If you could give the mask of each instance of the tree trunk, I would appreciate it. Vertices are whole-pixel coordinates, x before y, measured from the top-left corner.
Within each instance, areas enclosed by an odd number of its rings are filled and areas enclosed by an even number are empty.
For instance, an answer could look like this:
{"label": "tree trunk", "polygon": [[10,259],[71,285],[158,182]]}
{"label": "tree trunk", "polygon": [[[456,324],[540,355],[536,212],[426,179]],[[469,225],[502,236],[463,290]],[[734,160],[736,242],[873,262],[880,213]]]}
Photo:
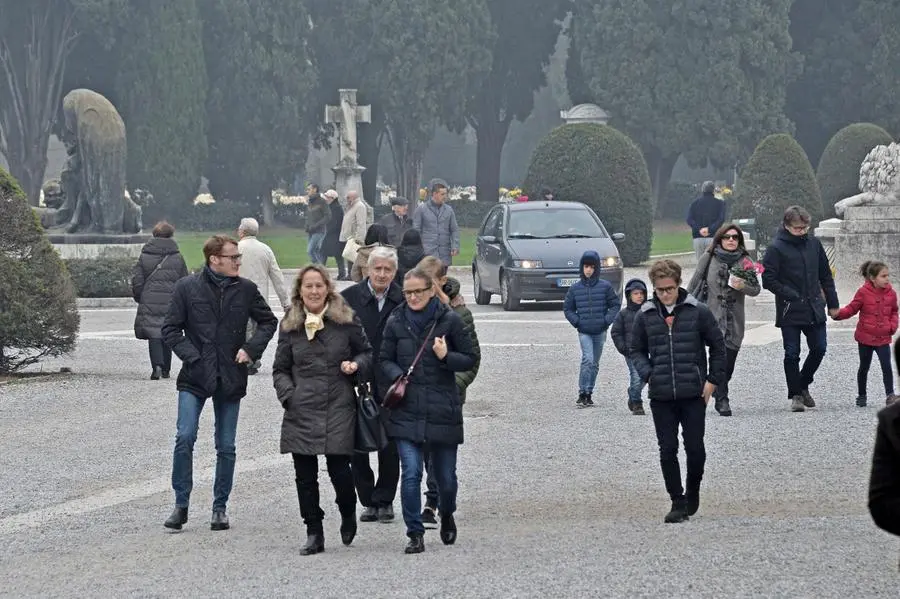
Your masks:
{"label": "tree trunk", "polygon": [[663,218],[665,203],[670,182],[673,170],[679,156],[664,156],[662,152],[655,148],[645,151],[645,157],[650,175],[653,193],[654,207],[654,214],[655,218]]}
{"label": "tree trunk", "polygon": [[63,10],[55,3],[31,2],[29,20],[20,24],[20,29],[0,41],[0,153],[8,159],[11,174],[18,179],[32,206],[38,205],[47,162],[47,150],[53,122],[59,106],[66,59],[73,47],[77,35],[73,30],[74,12],[68,2]]}
{"label": "tree trunk", "polygon": [[262,224],[265,226],[271,227],[276,224],[274,210],[274,204],[271,192],[261,195],[261,212]]}
{"label": "tree trunk", "polygon": [[410,203],[409,216],[413,214],[417,205],[419,184],[421,180],[424,160],[424,149],[414,148],[400,126],[389,126],[387,138],[392,154],[397,182],[397,195],[406,198]]}
{"label": "tree trunk", "polygon": [[499,202],[500,173],[502,152],[506,139],[510,122],[509,118],[499,121],[496,114],[491,114],[480,120],[476,128],[477,140],[476,169],[476,196],[478,201],[493,202]]}

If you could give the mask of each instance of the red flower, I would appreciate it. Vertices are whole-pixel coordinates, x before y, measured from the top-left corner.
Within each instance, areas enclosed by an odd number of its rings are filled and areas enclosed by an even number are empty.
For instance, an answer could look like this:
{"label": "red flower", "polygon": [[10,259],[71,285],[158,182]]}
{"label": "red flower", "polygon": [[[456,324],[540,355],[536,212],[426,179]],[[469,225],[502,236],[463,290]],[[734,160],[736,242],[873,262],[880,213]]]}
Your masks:
{"label": "red flower", "polygon": [[669,328],[671,329],[673,325],[674,320],[674,316],[670,316],[665,317],[665,321]]}

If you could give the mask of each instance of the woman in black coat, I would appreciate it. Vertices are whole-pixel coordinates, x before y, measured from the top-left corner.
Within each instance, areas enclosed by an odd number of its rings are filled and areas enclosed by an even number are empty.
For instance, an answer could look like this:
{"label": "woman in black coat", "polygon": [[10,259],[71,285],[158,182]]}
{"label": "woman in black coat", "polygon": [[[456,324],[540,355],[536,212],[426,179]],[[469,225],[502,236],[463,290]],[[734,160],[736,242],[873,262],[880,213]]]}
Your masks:
{"label": "woman in black coat", "polygon": [[426,449],[430,453],[439,491],[440,536],[443,543],[449,545],[455,543],[457,530],[454,518],[457,490],[456,461],[458,445],[463,444],[463,424],[462,405],[454,373],[470,371],[474,366],[477,358],[461,317],[439,300],[431,277],[421,269],[415,268],[406,275],[403,286],[407,303],[394,311],[386,324],[378,363],[385,380],[394,381],[408,372],[421,348],[421,358],[411,373],[403,400],[389,412],[386,427],[388,435],[396,442],[401,463],[401,504],[409,541],[405,553],[419,553],[424,551],[420,488]]}
{"label": "woman in black coat", "polygon": [[166,221],[160,221],[153,229],[153,238],[143,247],[138,262],[134,265],[131,285],[133,298],[139,304],[134,324],[135,338],[148,340],[152,373],[150,379],[170,378],[171,360],[172,352],[163,342],[161,330],[175,286],[178,280],[189,274],[185,262],[173,237],[175,228]]}
{"label": "woman in black coat", "polygon": [[330,189],[323,194],[326,203],[331,212],[331,216],[326,226],[326,232],[321,251],[326,263],[329,257],[334,257],[338,270],[338,280],[349,280],[349,274],[346,270],[345,262],[342,255],[344,249],[345,243],[339,241],[340,233],[342,225],[344,212],[338,200],[338,195],[335,191]]}
{"label": "woman in black coat", "polygon": [[416,267],[422,259],[426,257],[423,246],[420,232],[414,229],[410,229],[403,234],[401,245],[398,249],[398,270],[395,279],[398,285],[402,287],[406,273]]}
{"label": "woman in black coat", "polygon": [[350,463],[354,451],[357,405],[354,383],[357,376],[368,379],[372,363],[372,349],[359,320],[341,295],[337,293],[324,266],[310,265],[301,270],[295,283],[291,307],[282,321],[273,369],[274,386],[284,410],[280,448],[282,453],[293,453],[297,490],[301,514],[307,529],[307,542],[301,550],[302,556],[324,551],[323,512],[319,504],[318,455],[325,455],[329,475],[333,484],[342,521],[340,531],[343,544],[350,545],[356,533],[356,496]]}

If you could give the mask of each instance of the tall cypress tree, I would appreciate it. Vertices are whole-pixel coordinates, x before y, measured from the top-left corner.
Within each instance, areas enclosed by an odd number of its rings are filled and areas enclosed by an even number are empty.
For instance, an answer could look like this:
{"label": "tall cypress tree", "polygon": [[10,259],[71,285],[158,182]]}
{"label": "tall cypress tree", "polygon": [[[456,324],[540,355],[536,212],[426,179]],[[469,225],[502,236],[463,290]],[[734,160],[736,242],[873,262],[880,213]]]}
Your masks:
{"label": "tall cypress tree", "polygon": [[147,189],[154,195],[154,205],[145,209],[145,222],[161,217],[174,218],[191,202],[197,191],[207,151],[206,132],[206,94],[207,80],[203,55],[201,21],[196,0],[131,0],[125,22],[127,35],[120,36],[119,47],[120,60],[116,86],[120,111],[125,121],[128,138],[128,187]]}

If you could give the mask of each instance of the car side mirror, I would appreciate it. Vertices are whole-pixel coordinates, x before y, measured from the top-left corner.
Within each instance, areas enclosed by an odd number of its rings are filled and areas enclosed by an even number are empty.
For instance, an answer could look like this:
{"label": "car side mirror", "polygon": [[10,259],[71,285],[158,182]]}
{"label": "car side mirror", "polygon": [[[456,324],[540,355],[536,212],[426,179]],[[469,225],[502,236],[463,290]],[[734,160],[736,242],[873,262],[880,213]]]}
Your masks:
{"label": "car side mirror", "polygon": [[612,240],[615,242],[619,242],[624,241],[626,237],[624,233],[616,233],[612,234]]}
{"label": "car side mirror", "polygon": [[499,239],[495,236],[493,235],[484,235],[480,238],[484,243],[493,244],[499,243]]}

